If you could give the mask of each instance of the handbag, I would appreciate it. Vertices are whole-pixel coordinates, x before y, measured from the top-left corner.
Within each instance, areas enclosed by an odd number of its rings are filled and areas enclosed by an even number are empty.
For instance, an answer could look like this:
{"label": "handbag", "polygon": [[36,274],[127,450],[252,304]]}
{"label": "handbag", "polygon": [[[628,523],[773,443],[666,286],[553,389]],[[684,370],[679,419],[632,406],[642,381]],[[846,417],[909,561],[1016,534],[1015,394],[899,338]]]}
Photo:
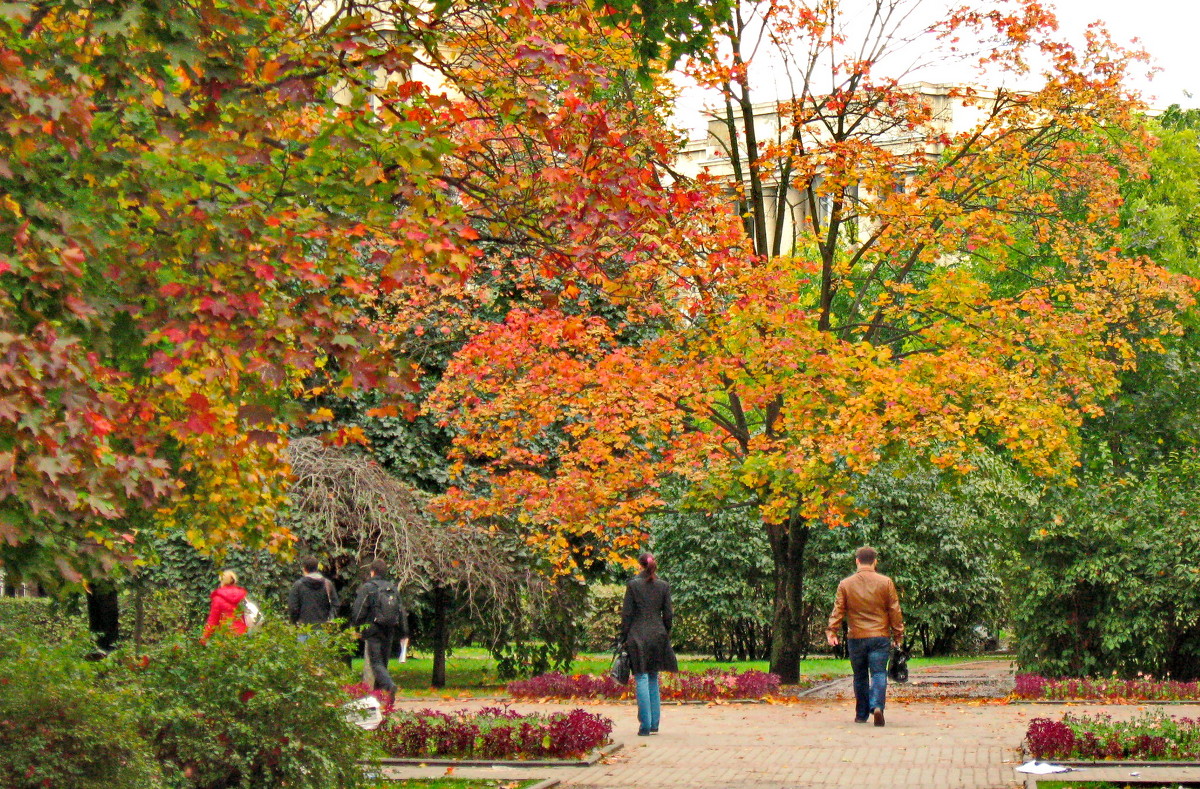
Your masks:
{"label": "handbag", "polygon": [[906,683],[909,677],[909,673],[907,664],[909,656],[909,650],[902,647],[893,646],[890,653],[888,672],[889,678],[893,681],[899,683]]}
{"label": "handbag", "polygon": [[617,682],[623,685],[629,682],[631,675],[631,669],[629,656],[627,651],[623,645],[618,647],[614,653],[609,673]]}

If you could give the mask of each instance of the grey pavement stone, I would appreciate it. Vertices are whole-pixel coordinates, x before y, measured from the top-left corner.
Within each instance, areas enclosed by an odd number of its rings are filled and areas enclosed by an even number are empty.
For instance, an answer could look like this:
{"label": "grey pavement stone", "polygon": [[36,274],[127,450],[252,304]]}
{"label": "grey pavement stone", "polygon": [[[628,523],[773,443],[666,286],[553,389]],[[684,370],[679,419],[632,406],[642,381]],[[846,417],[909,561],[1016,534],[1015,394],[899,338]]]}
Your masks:
{"label": "grey pavement stone", "polygon": [[[852,701],[825,698],[782,704],[678,706],[664,708],[660,735],[637,738],[636,710],[625,704],[517,703],[514,708],[542,711],[583,706],[615,720],[614,737],[625,742],[625,748],[595,766],[545,769],[521,768],[458,770],[453,774],[464,777],[555,777],[565,789],[772,789],[886,787],[890,789],[1011,789],[1023,785],[1012,769],[1023,760],[1017,749],[1031,718],[1056,717],[1064,711],[975,700],[889,700],[886,727],[854,724]],[[1070,709],[1082,712],[1103,710],[1119,719],[1139,714],[1137,706],[1078,705]],[[1176,715],[1200,716],[1200,705],[1171,710]],[[438,703],[443,709],[496,704],[455,702]],[[431,706],[427,699],[412,705]]]}

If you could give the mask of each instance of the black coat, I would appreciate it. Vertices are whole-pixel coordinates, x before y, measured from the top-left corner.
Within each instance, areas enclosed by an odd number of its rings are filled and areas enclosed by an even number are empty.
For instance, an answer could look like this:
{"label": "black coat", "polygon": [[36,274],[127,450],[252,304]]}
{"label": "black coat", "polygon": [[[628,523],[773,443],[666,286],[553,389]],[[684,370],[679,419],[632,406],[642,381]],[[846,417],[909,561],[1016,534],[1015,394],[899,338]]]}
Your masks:
{"label": "black coat", "polygon": [[318,624],[328,622],[334,614],[339,604],[338,594],[331,581],[319,575],[305,575],[296,581],[288,595],[288,610],[290,621],[294,624]]}
{"label": "black coat", "polygon": [[640,574],[627,583],[622,610],[622,638],[630,658],[631,671],[635,674],[651,672],[678,671],[677,659],[671,647],[669,637],[673,615],[669,585],[660,578],[649,580]]}

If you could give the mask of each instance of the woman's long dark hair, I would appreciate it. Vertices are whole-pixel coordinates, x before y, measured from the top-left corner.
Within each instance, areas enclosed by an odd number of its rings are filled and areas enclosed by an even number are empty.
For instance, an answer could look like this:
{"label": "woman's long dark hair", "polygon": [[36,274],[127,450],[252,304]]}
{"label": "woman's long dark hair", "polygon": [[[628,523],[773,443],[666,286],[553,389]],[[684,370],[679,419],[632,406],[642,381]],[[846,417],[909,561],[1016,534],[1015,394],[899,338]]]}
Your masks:
{"label": "woman's long dark hair", "polygon": [[648,580],[655,580],[657,577],[657,561],[651,553],[647,552],[642,554],[638,557],[638,561],[642,568],[642,575]]}

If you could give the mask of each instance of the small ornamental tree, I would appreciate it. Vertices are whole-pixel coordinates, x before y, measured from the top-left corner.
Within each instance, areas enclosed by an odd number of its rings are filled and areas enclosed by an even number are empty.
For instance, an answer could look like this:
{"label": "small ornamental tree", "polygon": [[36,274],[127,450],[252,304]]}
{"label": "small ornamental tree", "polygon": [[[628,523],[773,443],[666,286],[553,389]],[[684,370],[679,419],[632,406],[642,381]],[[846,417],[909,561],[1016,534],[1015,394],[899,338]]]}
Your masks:
{"label": "small ornamental tree", "polygon": [[[631,321],[665,316],[670,325],[631,345],[605,321],[551,307],[512,311],[503,324],[482,332],[450,365],[433,404],[459,434],[460,483],[442,499],[459,518],[508,519],[524,527],[528,541],[564,567],[627,558],[644,540],[644,517],[663,505],[662,481],[683,478],[697,507],[758,506],[774,564],[772,670],[795,683],[803,647],[804,561],[811,528],[847,523],[857,480],[898,448],[924,455],[943,470],[970,471],[981,448],[996,448],[1038,476],[1061,475],[1076,463],[1077,430],[1085,414],[1097,414],[1140,348],[1156,346],[1156,336],[1178,330],[1173,317],[1192,297],[1190,283],[1122,250],[1114,230],[1120,174],[1142,172],[1144,154],[1133,101],[1121,85],[1131,57],[1094,32],[1079,51],[1055,37],[1053,21],[1036,2],[1011,2],[1005,11],[966,9],[941,19],[927,34],[934,44],[972,36],[988,40],[982,64],[1018,76],[1029,75],[1029,58],[1047,56],[1053,64],[1032,91],[950,91],[978,120],[961,134],[938,127],[923,96],[873,68],[903,36],[895,27],[909,0],[890,0],[864,37],[848,45],[838,2],[807,6],[763,2],[764,40],[787,47],[796,69],[796,95],[778,106],[782,137],[769,143],[755,139],[746,23],[736,14],[703,78],[728,96],[730,141],[745,165],[734,188],[748,209],[736,217],[723,209],[724,190],[714,185],[706,204],[648,177],[643,188],[681,201],[659,225],[631,225],[639,244],[621,259],[586,271],[627,308]],[[765,179],[778,177],[809,197],[810,209],[791,246],[768,233]],[[911,144],[893,144],[900,130]]]}

